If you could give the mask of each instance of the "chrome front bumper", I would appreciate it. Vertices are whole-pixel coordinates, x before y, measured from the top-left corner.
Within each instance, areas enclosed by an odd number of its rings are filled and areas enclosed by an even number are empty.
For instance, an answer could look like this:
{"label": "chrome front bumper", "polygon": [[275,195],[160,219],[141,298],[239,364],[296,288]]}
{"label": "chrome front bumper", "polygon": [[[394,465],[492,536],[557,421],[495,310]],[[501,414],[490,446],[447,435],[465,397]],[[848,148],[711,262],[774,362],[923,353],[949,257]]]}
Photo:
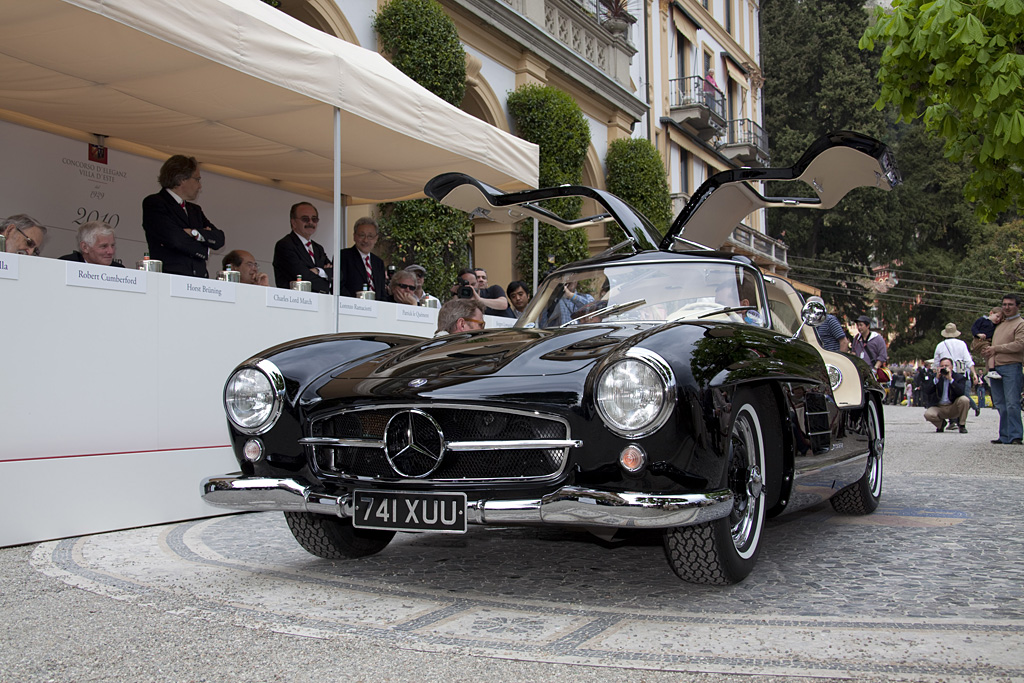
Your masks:
{"label": "chrome front bumper", "polygon": [[[732,510],[733,498],[729,489],[699,494],[661,495],[638,493],[613,493],[575,487],[564,487],[539,499],[469,501],[467,513],[469,523],[486,525],[543,524],[566,526],[621,528],[662,528],[692,525],[725,517]],[[347,518],[353,515],[353,503],[350,495],[334,496],[313,492],[311,488],[293,479],[249,477],[236,473],[205,479],[202,484],[202,498],[213,506],[246,511],[303,511]]]}

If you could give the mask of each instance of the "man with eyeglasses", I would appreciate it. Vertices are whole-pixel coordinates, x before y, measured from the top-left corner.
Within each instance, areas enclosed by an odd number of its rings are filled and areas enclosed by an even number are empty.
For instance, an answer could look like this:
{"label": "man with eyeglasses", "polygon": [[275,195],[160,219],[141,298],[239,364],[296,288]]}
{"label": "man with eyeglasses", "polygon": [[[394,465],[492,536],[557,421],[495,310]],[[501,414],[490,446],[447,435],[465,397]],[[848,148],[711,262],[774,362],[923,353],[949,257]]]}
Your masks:
{"label": "man with eyeglasses", "polygon": [[419,304],[419,298],[417,292],[418,287],[416,274],[408,270],[399,270],[393,274],[388,285],[390,293],[389,299],[391,302],[415,306]]}
{"label": "man with eyeglasses", "polygon": [[999,417],[999,436],[990,443],[997,444],[1021,444],[1024,437],[1024,426],[1021,413],[1021,393],[1024,386],[1024,322],[1020,314],[1020,298],[1015,294],[1004,294],[1001,305],[1003,320],[995,329],[991,345],[981,351],[985,358],[993,358],[994,370],[999,376],[990,380],[992,398]]}
{"label": "man with eyeglasses", "polygon": [[363,216],[356,221],[353,232],[353,246],[339,251],[339,261],[341,269],[340,282],[340,296],[353,297],[364,288],[374,293],[374,299],[382,300],[386,295],[386,269],[383,260],[372,252],[379,237],[379,225],[373,217]]}
{"label": "man with eyeglasses", "polygon": [[438,313],[438,326],[434,336],[438,337],[465,332],[485,329],[484,308],[478,299],[462,298],[454,298],[443,305]]}
{"label": "man with eyeglasses", "polygon": [[333,263],[322,246],[311,239],[317,229],[319,221],[318,210],[309,202],[299,202],[290,208],[290,221],[291,231],[275,244],[273,263],[276,287],[289,288],[291,282],[299,278],[311,282],[311,291],[330,294],[333,286]]}
{"label": "man with eyeglasses", "polygon": [[35,256],[39,256],[46,236],[46,228],[33,218],[25,214],[15,214],[4,220],[0,232],[5,238],[5,252],[10,253],[15,253]]}
{"label": "man with eyeglasses", "polygon": [[199,205],[194,203],[202,189],[201,176],[197,160],[193,157],[173,155],[164,162],[157,178],[162,190],[143,199],[143,224],[150,258],[162,261],[162,272],[208,279],[207,261],[211,250],[217,250],[224,246],[226,236],[208,220]]}
{"label": "man with eyeglasses", "polygon": [[240,273],[240,277],[239,282],[243,284],[251,284],[261,286],[269,286],[269,280],[268,274],[259,271],[259,265],[255,258],[250,252],[243,250],[233,250],[226,255],[222,260],[222,270],[226,270],[228,266]]}

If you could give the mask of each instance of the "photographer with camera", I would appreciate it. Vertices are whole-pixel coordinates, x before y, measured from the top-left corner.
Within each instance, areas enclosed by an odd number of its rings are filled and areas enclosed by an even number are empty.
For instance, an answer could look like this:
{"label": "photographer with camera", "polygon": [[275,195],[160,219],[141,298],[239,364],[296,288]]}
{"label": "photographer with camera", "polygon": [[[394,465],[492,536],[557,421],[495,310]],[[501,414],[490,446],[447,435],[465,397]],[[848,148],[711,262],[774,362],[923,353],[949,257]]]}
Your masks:
{"label": "photographer with camera", "polygon": [[479,303],[487,315],[503,315],[503,311],[508,307],[508,302],[503,293],[499,299],[489,298],[487,291],[481,292],[476,272],[474,268],[464,268],[459,271],[457,282],[451,287],[451,293],[454,298],[472,299]]}
{"label": "photographer with camera", "polygon": [[924,382],[923,389],[926,404],[930,406],[924,411],[924,418],[936,427],[936,432],[944,432],[948,420],[958,424],[960,433],[968,433],[965,425],[970,406],[970,401],[967,395],[967,383],[964,374],[954,372],[952,359],[944,357],[940,360],[938,372],[932,380]]}

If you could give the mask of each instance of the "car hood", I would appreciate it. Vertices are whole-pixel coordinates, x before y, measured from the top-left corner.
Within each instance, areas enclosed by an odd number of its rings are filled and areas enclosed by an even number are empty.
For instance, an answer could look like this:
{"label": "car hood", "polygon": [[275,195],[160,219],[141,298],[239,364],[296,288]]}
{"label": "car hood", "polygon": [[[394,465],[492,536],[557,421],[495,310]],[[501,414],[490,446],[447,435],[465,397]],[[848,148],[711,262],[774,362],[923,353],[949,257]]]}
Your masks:
{"label": "car hood", "polygon": [[600,326],[559,330],[547,330],[511,328],[448,335],[401,348],[396,348],[342,369],[333,377],[355,379],[434,379],[443,377],[466,378],[499,374],[506,377],[549,376],[575,372],[607,354],[635,331],[617,326]]}
{"label": "car hood", "polygon": [[[511,328],[462,333],[391,348],[347,363],[313,381],[303,392],[303,402],[309,404],[324,401],[393,398],[410,398],[414,396],[444,398],[462,394],[460,388],[472,381],[484,393],[504,394],[510,386],[563,395],[570,402],[576,401],[584,383],[573,374],[591,368],[600,360],[621,346],[628,346],[642,329],[634,326],[591,326],[561,330],[543,330]],[[525,384],[521,378],[533,379]]]}

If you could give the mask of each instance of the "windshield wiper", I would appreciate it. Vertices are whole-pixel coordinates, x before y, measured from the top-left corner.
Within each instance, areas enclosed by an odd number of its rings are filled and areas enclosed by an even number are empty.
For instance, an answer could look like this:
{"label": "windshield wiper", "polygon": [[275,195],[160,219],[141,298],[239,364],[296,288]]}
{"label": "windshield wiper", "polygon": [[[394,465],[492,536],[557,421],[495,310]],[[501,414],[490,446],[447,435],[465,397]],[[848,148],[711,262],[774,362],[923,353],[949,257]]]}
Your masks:
{"label": "windshield wiper", "polygon": [[570,325],[577,324],[579,320],[592,316],[599,315],[602,317],[627,311],[639,306],[646,304],[646,299],[635,300],[601,308],[596,308],[585,311],[568,321],[560,325],[559,328],[563,328]]}
{"label": "windshield wiper", "polygon": [[737,312],[751,310],[757,310],[756,306],[747,305],[749,306],[726,307],[719,308],[697,316],[697,319],[701,319],[715,315],[724,313]]}

